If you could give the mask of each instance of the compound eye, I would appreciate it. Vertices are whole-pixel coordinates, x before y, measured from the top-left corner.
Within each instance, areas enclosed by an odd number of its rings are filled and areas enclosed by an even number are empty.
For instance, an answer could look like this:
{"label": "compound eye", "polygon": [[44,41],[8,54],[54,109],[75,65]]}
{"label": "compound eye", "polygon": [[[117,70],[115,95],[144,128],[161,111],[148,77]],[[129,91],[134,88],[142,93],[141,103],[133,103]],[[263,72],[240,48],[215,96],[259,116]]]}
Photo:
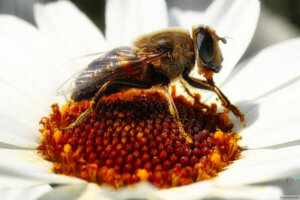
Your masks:
{"label": "compound eye", "polygon": [[204,29],[205,28],[199,28],[199,30],[196,37],[196,42],[197,46],[198,54],[201,60],[206,64],[207,64],[212,61],[214,52],[214,45],[212,37],[209,32]]}

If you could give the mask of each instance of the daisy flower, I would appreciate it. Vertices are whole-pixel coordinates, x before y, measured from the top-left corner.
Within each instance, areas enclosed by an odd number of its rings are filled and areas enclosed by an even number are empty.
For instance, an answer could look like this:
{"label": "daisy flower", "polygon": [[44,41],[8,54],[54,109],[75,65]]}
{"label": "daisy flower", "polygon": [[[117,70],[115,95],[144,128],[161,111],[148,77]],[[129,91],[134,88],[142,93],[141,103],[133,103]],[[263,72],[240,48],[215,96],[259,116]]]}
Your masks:
{"label": "daisy flower", "polygon": [[[267,182],[296,175],[300,172],[300,150],[298,129],[300,120],[298,116],[300,98],[296,90],[300,87],[299,77],[300,77],[298,54],[300,47],[300,39],[295,39],[269,47],[259,52],[252,58],[236,66],[247,47],[254,33],[259,14],[260,4],[257,0],[245,1],[215,1],[203,12],[182,11],[178,8],[171,8],[168,13],[165,1],[134,1],[108,0],[106,6],[106,38],[70,1],[60,1],[44,5],[36,4],[34,12],[37,28],[13,16],[0,15],[0,48],[1,62],[0,85],[2,95],[0,107],[0,196],[4,199],[135,199],[143,198],[156,199],[199,199],[203,198],[254,199],[277,199],[284,193],[280,188],[263,184]],[[218,35],[228,37],[228,44],[221,46],[224,59],[222,72],[215,77],[217,83],[234,104],[238,106],[245,115],[245,128],[233,118],[234,128],[242,137],[240,144],[243,149],[241,157],[212,179],[169,189],[159,189],[146,182],[130,187],[114,190],[76,178],[52,173],[53,163],[46,161],[36,151],[42,139],[38,123],[42,116],[47,116],[50,112],[50,105],[57,101],[62,105],[66,103],[66,98],[56,96],[56,90],[65,80],[74,74],[76,70],[69,60],[79,56],[111,49],[118,46],[129,45],[134,38],[142,34],[172,26],[188,27],[204,23],[215,29]],[[205,98],[207,102],[215,101],[215,96],[208,93]]]}

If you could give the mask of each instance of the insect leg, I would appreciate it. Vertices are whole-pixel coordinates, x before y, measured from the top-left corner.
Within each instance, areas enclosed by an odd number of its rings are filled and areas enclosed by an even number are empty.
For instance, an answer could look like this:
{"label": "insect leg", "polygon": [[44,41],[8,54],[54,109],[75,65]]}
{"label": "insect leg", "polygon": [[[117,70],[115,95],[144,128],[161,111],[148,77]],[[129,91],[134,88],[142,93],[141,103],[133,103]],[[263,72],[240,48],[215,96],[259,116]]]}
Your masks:
{"label": "insect leg", "polygon": [[168,86],[163,86],[162,89],[162,91],[165,95],[167,99],[169,107],[169,110],[171,114],[175,119],[179,129],[180,133],[183,135],[187,142],[192,143],[192,140],[189,135],[185,132],[183,127],[180,121],[178,111],[172,97],[169,92],[168,90]]}
{"label": "insect leg", "polygon": [[107,88],[110,83],[110,81],[109,81],[102,85],[102,86],[97,92],[95,96],[94,96],[90,102],[90,104],[89,108],[78,117],[75,122],[71,123],[70,125],[63,129],[68,129],[72,128],[78,124],[85,118],[94,110],[94,106],[96,105],[95,102],[98,102],[99,97],[102,92]]}
{"label": "insect leg", "polygon": [[233,105],[225,95],[218,87],[213,84],[211,84],[206,81],[200,80],[201,79],[192,78],[185,74],[183,76],[184,80],[192,86],[196,88],[207,90],[214,92],[219,98],[220,99],[223,106],[231,111],[236,116],[242,121],[244,121],[244,116],[237,107]]}
{"label": "insect leg", "polygon": [[194,96],[194,95],[186,85],[181,78],[180,82],[183,88],[188,95],[189,96],[194,99],[194,101],[198,103],[199,105],[200,103],[204,108],[208,108],[209,107],[204,104],[201,104],[201,103],[199,99]]}

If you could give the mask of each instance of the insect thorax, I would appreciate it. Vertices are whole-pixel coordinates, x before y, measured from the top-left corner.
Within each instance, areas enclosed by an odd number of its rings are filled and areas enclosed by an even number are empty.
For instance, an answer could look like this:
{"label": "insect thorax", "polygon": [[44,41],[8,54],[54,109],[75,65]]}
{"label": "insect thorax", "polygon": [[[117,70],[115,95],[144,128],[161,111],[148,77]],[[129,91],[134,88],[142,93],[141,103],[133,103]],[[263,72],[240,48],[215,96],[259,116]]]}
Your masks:
{"label": "insect thorax", "polygon": [[194,50],[192,38],[190,36],[189,32],[181,29],[172,29],[168,29],[143,36],[137,39],[134,44],[138,48],[144,51],[154,53],[160,53],[162,52],[166,54],[166,57],[164,57],[151,63],[155,68],[159,72],[163,74],[171,80],[179,76],[183,72],[185,68],[193,68],[195,61]]}

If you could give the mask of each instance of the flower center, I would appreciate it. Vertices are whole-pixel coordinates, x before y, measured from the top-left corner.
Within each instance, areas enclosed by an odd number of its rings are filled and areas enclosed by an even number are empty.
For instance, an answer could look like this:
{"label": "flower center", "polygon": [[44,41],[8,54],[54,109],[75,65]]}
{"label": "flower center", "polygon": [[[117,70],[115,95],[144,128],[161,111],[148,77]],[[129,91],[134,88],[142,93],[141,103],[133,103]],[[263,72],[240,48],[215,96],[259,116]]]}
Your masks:
{"label": "flower center", "polygon": [[181,96],[173,98],[179,113],[181,122],[185,131],[192,139],[192,143],[187,142],[178,129],[178,124],[169,112],[167,102],[162,94],[143,91],[128,91],[100,99],[100,109],[98,113],[93,112],[80,123],[72,129],[62,129],[75,121],[77,117],[89,107],[89,101],[76,102],[70,102],[60,110],[57,104],[52,104],[52,113],[47,117],[42,118],[41,122],[42,126],[40,130],[43,136],[42,144],[38,148],[39,152],[48,160],[54,162],[54,172],[82,178],[88,181],[104,184],[110,184],[116,188],[142,181],[149,181],[158,187],[165,188],[189,184],[198,181],[212,178],[226,166],[239,157],[241,149],[237,144],[241,136],[231,131],[232,126],[226,113],[216,113],[216,105],[208,106],[197,102],[193,104]]}

